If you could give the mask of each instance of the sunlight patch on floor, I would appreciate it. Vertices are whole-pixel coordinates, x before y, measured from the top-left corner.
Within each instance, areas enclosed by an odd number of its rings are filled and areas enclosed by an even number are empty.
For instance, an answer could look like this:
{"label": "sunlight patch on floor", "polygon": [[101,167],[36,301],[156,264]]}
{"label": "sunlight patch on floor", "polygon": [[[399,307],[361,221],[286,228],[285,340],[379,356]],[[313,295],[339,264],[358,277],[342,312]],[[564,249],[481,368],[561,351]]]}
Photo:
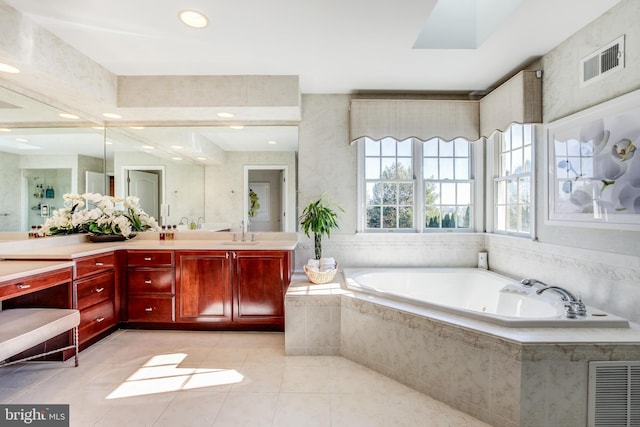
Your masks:
{"label": "sunlight patch on floor", "polygon": [[109,394],[106,399],[114,399],[192,389],[218,386],[238,383],[243,381],[244,375],[233,369],[185,368],[178,367],[187,357],[187,353],[174,353],[154,356]]}

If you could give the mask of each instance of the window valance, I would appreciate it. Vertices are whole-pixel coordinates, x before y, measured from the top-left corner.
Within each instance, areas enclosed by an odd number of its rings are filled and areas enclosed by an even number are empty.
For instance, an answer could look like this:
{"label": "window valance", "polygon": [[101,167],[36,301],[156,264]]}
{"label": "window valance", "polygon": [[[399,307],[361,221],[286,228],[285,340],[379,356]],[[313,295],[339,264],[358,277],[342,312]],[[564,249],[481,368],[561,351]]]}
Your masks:
{"label": "window valance", "polygon": [[513,123],[542,123],[542,85],[541,72],[526,70],[520,72],[488,94],[480,102],[480,134],[486,138],[497,130],[504,131]]}
{"label": "window valance", "polygon": [[479,138],[479,105],[477,101],[452,100],[390,100],[356,99],[351,101],[351,143],[365,136],[377,140],[390,136],[400,140],[412,137],[425,141],[435,137],[450,140],[461,137],[473,142]]}
{"label": "window valance", "polygon": [[462,137],[470,141],[475,141],[482,137],[488,137],[497,130],[504,131],[513,123],[542,123],[542,87],[541,72],[525,70],[518,73],[479,101],[455,100],[410,100],[388,99],[352,99],[350,108],[351,124],[350,142],[354,142],[364,136],[377,140],[388,136],[400,140],[412,137],[425,141],[437,137],[447,140]]}

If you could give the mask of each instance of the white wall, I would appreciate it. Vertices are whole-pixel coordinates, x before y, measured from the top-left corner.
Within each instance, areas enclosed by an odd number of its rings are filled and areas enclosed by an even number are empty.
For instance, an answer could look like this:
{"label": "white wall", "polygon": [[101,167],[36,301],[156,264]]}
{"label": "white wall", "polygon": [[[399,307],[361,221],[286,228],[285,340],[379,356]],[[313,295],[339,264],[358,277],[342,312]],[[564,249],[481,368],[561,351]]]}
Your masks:
{"label": "white wall", "polygon": [[287,187],[288,209],[290,216],[288,223],[288,231],[295,231],[295,210],[296,196],[295,192],[296,174],[296,152],[226,152],[225,164],[208,166],[205,169],[205,194],[204,198],[206,217],[204,222],[223,223],[231,223],[233,230],[239,229],[240,223],[243,219],[244,209],[243,203],[244,197],[244,165],[270,165],[287,166],[289,175]]}
{"label": "white wall", "polygon": [[[618,96],[640,88],[640,24],[640,2],[636,0],[623,0],[608,12],[555,48],[541,60],[544,68],[543,93],[543,115],[545,124],[555,120]],[[543,148],[545,142],[544,135],[540,135],[536,149],[537,179],[537,213],[538,239],[543,242],[640,256],[640,232],[607,230],[586,228],[549,226],[544,223],[544,201],[547,195],[542,178],[546,172]],[[610,76],[580,89],[578,80],[579,59],[614,40],[625,33],[625,69],[616,72]]]}
{"label": "white wall", "polygon": [[116,152],[114,156],[115,188],[116,196],[123,197],[122,188],[123,166],[153,166],[164,167],[164,203],[170,204],[170,215],[166,220],[166,224],[178,224],[181,217],[185,217],[196,222],[198,217],[204,217],[204,167],[187,162],[180,163],[144,153],[126,152]]}
{"label": "white wall", "polygon": [[23,198],[21,194],[21,176],[19,166],[19,155],[8,153],[3,153],[0,157],[0,188],[2,192],[2,197],[0,197],[0,231],[13,231],[20,230],[20,220],[22,213],[21,201]]}

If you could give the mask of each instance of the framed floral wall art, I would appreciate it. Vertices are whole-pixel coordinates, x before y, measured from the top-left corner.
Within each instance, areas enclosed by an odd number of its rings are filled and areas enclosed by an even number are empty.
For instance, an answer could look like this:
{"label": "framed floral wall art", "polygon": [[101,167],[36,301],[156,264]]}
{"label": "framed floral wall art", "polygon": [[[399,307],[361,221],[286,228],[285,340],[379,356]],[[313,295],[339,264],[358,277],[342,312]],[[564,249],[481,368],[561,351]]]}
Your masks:
{"label": "framed floral wall art", "polygon": [[551,123],[547,127],[546,157],[548,168],[547,180],[548,198],[546,222],[566,225],[640,230],[640,91],[635,91]]}

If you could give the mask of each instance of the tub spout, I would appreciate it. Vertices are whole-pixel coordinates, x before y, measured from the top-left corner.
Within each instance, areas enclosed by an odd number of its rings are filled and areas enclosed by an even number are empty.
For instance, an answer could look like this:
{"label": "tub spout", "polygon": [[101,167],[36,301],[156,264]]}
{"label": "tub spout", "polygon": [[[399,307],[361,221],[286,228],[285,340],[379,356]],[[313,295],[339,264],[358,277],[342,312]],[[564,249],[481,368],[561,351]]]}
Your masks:
{"label": "tub spout", "polygon": [[536,279],[532,278],[525,278],[520,281],[520,283],[524,286],[529,287],[533,287],[534,285],[538,285],[538,287],[545,288],[549,286],[546,284]]}

